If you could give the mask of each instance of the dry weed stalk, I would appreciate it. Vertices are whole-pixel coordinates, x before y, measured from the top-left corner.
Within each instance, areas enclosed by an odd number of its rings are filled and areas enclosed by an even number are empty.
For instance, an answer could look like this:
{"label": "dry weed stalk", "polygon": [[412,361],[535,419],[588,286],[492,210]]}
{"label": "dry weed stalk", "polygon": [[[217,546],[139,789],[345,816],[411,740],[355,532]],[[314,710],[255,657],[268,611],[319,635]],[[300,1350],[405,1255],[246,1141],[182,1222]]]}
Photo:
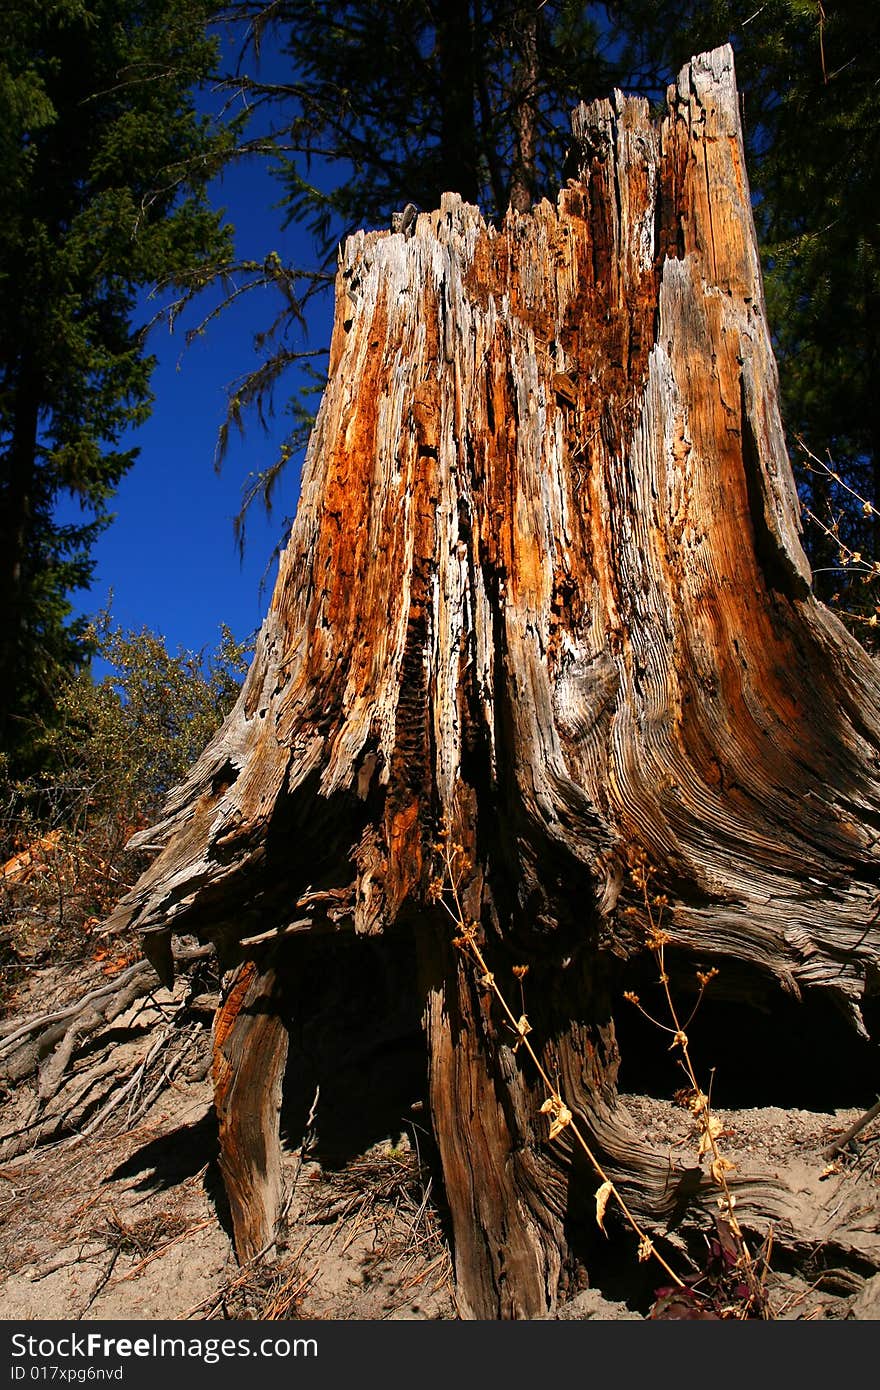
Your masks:
{"label": "dry weed stalk", "polygon": [[[479,983],[492,993],[516,1036],[514,1051],[522,1047],[530,1058],[547,1092],[541,1111],[549,1117],[549,1136],[551,1140],[567,1129],[583,1152],[600,1183],[596,1196],[596,1221],[605,1234],[604,1219],[609,1201],[613,1201],[638,1239],[638,1261],[656,1260],[679,1289],[686,1289],[685,1282],[666,1261],[628,1206],[624,1198],[597,1158],[578,1126],[557,1085],[553,1083],[529,1039],[531,1026],[524,1010],[518,1018],[509,1005],[488,964],[477,939],[479,923],[468,919],[463,907],[460,890],[463,874],[461,863],[465,853],[463,845],[452,842],[448,829],[442,827],[439,833],[436,847],[444,862],[445,875],[434,879],[431,886],[431,897],[445,908],[457,930],[453,945],[479,970]],[[522,980],[528,967],[514,967],[514,973]]]}
{"label": "dry weed stalk", "polygon": [[[736,1198],[729,1188],[728,1175],[735,1171],[735,1165],[725,1156],[719,1143],[724,1131],[723,1123],[712,1111],[710,1098],[699,1082],[691,1054],[688,1030],[703,1000],[707,988],[718,973],[717,967],[697,971],[698,995],[689,1015],[683,1022],[673,995],[664,953],[672,938],[661,924],[668,900],[665,894],[652,894],[650,888],[650,868],[646,856],[641,854],[631,872],[635,887],[641,892],[647,916],[646,944],[654,958],[670,1022],[665,1023],[646,1010],[636,992],[628,991],[623,995],[652,1024],[672,1038],[669,1050],[674,1050],[689,1085],[675,1096],[691,1113],[698,1132],[698,1159],[710,1158],[709,1173],[720,1194],[718,1201],[720,1218],[716,1220],[721,1261],[730,1263],[742,1286],[738,1300],[722,1310],[722,1316],[772,1318],[765,1284],[772,1240],[772,1230],[768,1235],[759,1258],[752,1256],[735,1212]],[[637,909],[631,907],[625,910],[634,915]]]}
{"label": "dry weed stalk", "polygon": [[[823,520],[809,506],[803,505],[803,514],[837,550],[838,564],[834,571],[847,575],[858,575],[863,585],[870,586],[880,580],[880,560],[853,549],[841,535],[841,523],[844,518],[843,510],[835,516],[828,502],[828,520]],[[816,456],[802,439],[798,438],[798,443],[803,453],[807,471],[846,493],[858,507],[862,517],[876,525],[880,517],[876,508],[843,478],[831,463]],[[877,591],[869,589],[865,596],[865,603],[870,609],[870,613],[845,609],[845,617],[868,628],[877,628],[880,621],[880,606],[877,602]],[[835,594],[832,601],[837,603],[841,595]]]}
{"label": "dry weed stalk", "polygon": [[[665,1291],[669,1302],[706,1299],[714,1304],[715,1313],[659,1312],[659,1317],[714,1316],[725,1318],[773,1318],[765,1285],[773,1239],[770,1231],[758,1258],[751,1254],[735,1211],[736,1199],[727,1181],[735,1166],[723,1153],[719,1142],[724,1125],[712,1111],[710,1098],[698,1081],[687,1031],[717,970],[698,971],[699,996],[688,1018],[683,1023],[671,990],[664,952],[671,939],[662,926],[662,912],[669,902],[664,895],[650,893],[647,857],[639,856],[632,878],[643,896],[648,919],[647,944],[657,963],[659,978],[671,1022],[667,1025],[647,1012],[636,994],[625,995],[651,1022],[670,1035],[689,1085],[682,1094],[698,1131],[698,1159],[710,1158],[710,1178],[719,1190],[717,1232],[712,1257],[718,1269],[715,1300],[700,1292],[693,1278],[682,1279],[664,1259],[589,1146],[558,1088],[548,1075],[529,1038],[531,1027],[525,1009],[517,1017],[499,986],[478,941],[479,923],[467,919],[461,897],[463,845],[452,842],[445,827],[438,837],[437,848],[444,861],[445,875],[432,883],[431,896],[443,905],[458,931],[453,944],[478,968],[480,985],[490,990],[515,1034],[514,1052],[523,1046],[547,1090],[547,1098],[539,1109],[549,1117],[551,1141],[567,1128],[601,1182],[596,1194],[596,1219],[603,1232],[606,1207],[613,1201],[638,1239],[638,1260],[655,1259],[672,1280],[675,1288]],[[513,967],[521,986],[528,967]],[[732,1282],[734,1293],[719,1303],[718,1293],[728,1294]]]}

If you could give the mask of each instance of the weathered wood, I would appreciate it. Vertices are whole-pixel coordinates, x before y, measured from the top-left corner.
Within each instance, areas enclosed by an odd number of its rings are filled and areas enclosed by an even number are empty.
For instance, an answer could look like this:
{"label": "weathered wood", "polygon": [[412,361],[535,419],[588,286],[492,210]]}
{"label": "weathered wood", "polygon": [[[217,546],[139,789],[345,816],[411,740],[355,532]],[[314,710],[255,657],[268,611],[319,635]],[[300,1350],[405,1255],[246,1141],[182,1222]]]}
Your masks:
{"label": "weathered wood", "polygon": [[[621,962],[644,950],[647,907],[628,870],[646,858],[678,960],[717,964],[732,995],[760,976],[768,988],[828,990],[862,1030],[861,1000],[879,981],[880,680],[874,663],[812,594],[782,432],[729,48],[693,59],[670,90],[666,117],[653,123],[645,102],[620,95],[576,110],[573,125],[579,174],[558,196],[493,228],[452,194],[404,235],[360,232],[342,250],[328,384],[308,451],[297,518],[238,707],[145,838],[165,846],[110,923],[138,928],[156,965],[167,968],[170,932],[194,930],[234,962],[276,934],[295,966],[296,938],[310,927],[380,935],[406,914],[421,944],[431,1065],[431,1099],[455,1233],[461,1308],[472,1315],[534,1316],[553,1304],[578,1194],[566,1144],[547,1145],[536,1081],[439,930],[430,886],[439,869],[434,837],[444,821],[462,846],[463,892],[501,979],[518,962],[530,964],[527,1007],[543,1057],[638,1212],[661,1224],[713,1196],[693,1171],[670,1171],[667,1154],[634,1143],[616,1088],[615,1018]],[[743,1174],[740,1201],[797,1242],[812,1226],[784,1182]],[[828,1217],[822,1236],[877,1254],[876,1219],[847,1234]],[[272,1105],[259,1114],[268,1152]],[[272,1043],[268,1084],[278,1084]]]}
{"label": "weathered wood", "polygon": [[254,1259],[273,1244],[281,1199],[281,1170],[278,1131],[282,1086],[288,1046],[288,1033],[280,1014],[275,974],[271,967],[260,968],[252,961],[245,961],[232,973],[214,1023],[213,1081],[215,1105],[219,1121],[220,1165],[231,1212],[236,1250],[241,1260]]}
{"label": "weathered wood", "polygon": [[[564,1239],[563,1212],[531,1200],[535,1189],[534,1156],[520,1146],[497,1085],[497,1065],[485,1033],[480,1004],[473,978],[450,944],[448,928],[439,938],[422,940],[424,959],[431,961],[426,1002],[426,1029],[430,1055],[429,1099],[432,1121],[439,1149],[452,1222],[459,1313],[466,1318],[520,1317],[548,1306],[559,1279]],[[516,1073],[509,1054],[505,1061],[508,1080]],[[467,1123],[462,1123],[461,1104],[467,1096]]]}

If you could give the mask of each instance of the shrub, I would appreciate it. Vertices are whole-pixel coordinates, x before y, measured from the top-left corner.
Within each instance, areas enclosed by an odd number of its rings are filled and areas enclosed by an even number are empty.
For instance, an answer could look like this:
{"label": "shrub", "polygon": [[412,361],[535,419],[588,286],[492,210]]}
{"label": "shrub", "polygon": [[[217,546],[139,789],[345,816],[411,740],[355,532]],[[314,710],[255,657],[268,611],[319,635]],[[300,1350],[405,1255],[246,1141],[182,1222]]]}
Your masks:
{"label": "shrub", "polygon": [[52,726],[41,730],[36,743],[38,771],[25,779],[13,777],[0,753],[0,932],[7,968],[18,962],[82,953],[95,920],[100,920],[143,868],[143,857],[125,849],[131,835],[154,819],[168,791],[182,778],[233,704],[246,668],[248,649],[223,625],[219,645],[210,655],[182,651],[170,656],[162,637],[150,631],[123,631],[105,611],[95,621],[93,635],[98,662],[107,669],[97,680],[92,668],[69,678],[57,694]]}

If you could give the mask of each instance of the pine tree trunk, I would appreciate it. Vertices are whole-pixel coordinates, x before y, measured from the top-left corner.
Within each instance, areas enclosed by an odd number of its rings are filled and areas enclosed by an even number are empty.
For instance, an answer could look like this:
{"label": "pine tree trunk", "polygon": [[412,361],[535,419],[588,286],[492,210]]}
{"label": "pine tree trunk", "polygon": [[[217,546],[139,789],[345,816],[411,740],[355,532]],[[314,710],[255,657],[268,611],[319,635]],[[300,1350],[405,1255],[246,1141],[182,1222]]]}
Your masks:
{"label": "pine tree trunk", "polygon": [[33,519],[37,440],[39,420],[39,399],[32,371],[25,357],[14,392],[14,423],[6,454],[2,461],[3,484],[0,488],[0,669],[4,674],[2,696],[0,700],[0,747],[14,748],[27,738],[20,698],[23,659],[22,640],[25,624],[23,608],[24,574]]}
{"label": "pine tree trunk", "polygon": [[[139,929],[159,972],[168,970],[171,931],[214,940],[227,967],[249,959],[265,981],[295,976],[303,939],[321,933],[414,938],[429,1057],[429,1098],[453,1229],[459,1304],[465,1317],[533,1317],[552,1307],[573,1251],[590,1266],[592,1176],[563,1134],[549,1142],[543,1085],[454,939],[455,930],[436,898],[442,824],[460,846],[462,908],[503,991],[520,1005],[514,966],[529,965],[522,994],[536,1049],[608,1170],[653,1231],[716,1202],[707,1178],[636,1137],[616,1090],[622,965],[644,953],[649,908],[630,871],[646,862],[680,979],[715,964],[729,996],[828,991],[862,1030],[861,1003],[878,983],[878,674],[870,659],[812,594],[783,434],[749,199],[730,49],[693,59],[670,90],[666,117],[653,123],[645,102],[616,95],[573,114],[580,173],[558,196],[492,229],[454,195],[418,220],[414,234],[358,233],[341,254],[329,383],[307,456],[299,512],[240,703],[146,838],[163,848],[112,923]],[[743,1220],[777,1222],[777,1240],[827,1240],[877,1262],[877,1219],[806,1211],[785,1182],[757,1172],[734,1175]],[[240,1249],[252,1249],[272,1226],[274,1178],[248,1198],[241,1162],[226,1164]],[[276,1088],[282,1051],[277,1028],[244,1048],[249,1076]],[[271,1130],[274,1101],[264,1103],[258,1129]],[[224,1038],[236,1008],[226,999]]]}

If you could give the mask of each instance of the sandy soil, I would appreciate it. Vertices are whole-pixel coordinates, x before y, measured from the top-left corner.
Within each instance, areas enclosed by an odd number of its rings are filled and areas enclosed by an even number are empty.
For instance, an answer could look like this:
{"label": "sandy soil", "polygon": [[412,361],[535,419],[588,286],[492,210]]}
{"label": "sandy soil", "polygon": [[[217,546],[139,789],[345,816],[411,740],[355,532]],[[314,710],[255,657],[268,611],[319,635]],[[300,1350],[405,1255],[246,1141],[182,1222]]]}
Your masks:
{"label": "sandy soil", "polygon": [[[288,1135],[285,1148],[286,1211],[279,1246],[244,1270],[235,1262],[216,1158],[216,1130],[208,1074],[211,996],[190,1012],[173,1070],[162,1053],[137,1075],[161,1027],[180,1000],[165,990],[114,1023],[115,1039],[100,1041],[118,1076],[137,1081],[94,1132],[23,1148],[35,1111],[35,1080],[7,1087],[0,1128],[0,1317],[7,1319],[436,1319],[457,1317],[452,1266],[417,1093],[384,1137],[330,1163],[320,1150],[321,1101],[318,1097],[305,1135]],[[828,1163],[821,1150],[859,1115],[853,1109],[827,1113],[769,1108],[720,1112],[727,1152],[734,1162],[759,1158],[780,1172],[803,1176],[804,1191],[815,1190]],[[818,1251],[807,1252],[795,1274],[789,1260],[771,1264],[768,1286],[775,1315],[791,1319],[880,1317],[880,1278],[867,1269],[833,1269]],[[637,1133],[680,1159],[694,1140],[687,1112],[670,1101],[646,1096],[628,1096]],[[645,1311],[644,1295],[626,1297],[619,1269],[605,1287],[582,1290],[557,1312],[560,1318],[641,1318]],[[72,978],[69,969],[34,972],[3,1029],[89,985],[98,967],[91,963]],[[837,1165],[870,1210],[880,1203],[880,1122],[873,1123]],[[89,1076],[95,1060],[85,1055],[71,1070]]]}

